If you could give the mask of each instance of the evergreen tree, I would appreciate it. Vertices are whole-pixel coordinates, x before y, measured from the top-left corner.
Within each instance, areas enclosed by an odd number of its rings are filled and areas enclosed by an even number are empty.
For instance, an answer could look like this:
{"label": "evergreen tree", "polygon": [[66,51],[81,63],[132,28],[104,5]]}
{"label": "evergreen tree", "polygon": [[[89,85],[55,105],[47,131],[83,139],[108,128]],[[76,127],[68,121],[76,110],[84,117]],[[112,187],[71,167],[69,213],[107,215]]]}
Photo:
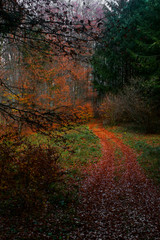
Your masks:
{"label": "evergreen tree", "polygon": [[160,1],[158,0],[149,1],[145,0],[131,0],[129,1],[121,0],[114,2],[108,2],[108,6],[104,9],[106,17],[104,24],[104,33],[102,42],[97,45],[92,61],[94,72],[94,83],[100,95],[108,91],[117,91],[130,83],[131,79],[139,77],[141,80],[141,85],[143,94],[147,94],[146,96],[154,98],[158,102],[160,75],[159,56],[160,58],[160,31],[159,27],[160,17],[159,13],[160,11]]}

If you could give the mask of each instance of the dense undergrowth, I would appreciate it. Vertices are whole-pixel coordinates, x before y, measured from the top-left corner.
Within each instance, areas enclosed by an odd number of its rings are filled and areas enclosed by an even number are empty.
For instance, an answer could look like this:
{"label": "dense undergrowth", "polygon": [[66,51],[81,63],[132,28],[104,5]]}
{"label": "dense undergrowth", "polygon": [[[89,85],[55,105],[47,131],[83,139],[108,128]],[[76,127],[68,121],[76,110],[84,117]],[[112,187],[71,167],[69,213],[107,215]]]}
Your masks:
{"label": "dense undergrowth", "polygon": [[140,164],[145,171],[148,177],[150,177],[156,184],[160,185],[160,136],[157,132],[157,134],[145,134],[142,130],[144,129],[139,129],[134,126],[130,125],[123,125],[119,126],[107,127],[107,130],[115,133],[118,138],[122,139],[124,143],[128,145],[132,148],[134,149],[138,156],[137,159]]}
{"label": "dense undergrowth", "polygon": [[[62,129],[46,135],[39,133],[33,133],[20,138],[12,131],[2,135],[0,141],[0,150],[1,154],[0,165],[0,188],[1,192],[0,199],[0,212],[3,229],[2,239],[41,239],[37,237],[39,235],[49,237],[53,239],[61,239],[61,236],[66,236],[68,229],[75,227],[75,216],[76,218],[75,206],[78,202],[77,196],[80,183],[85,175],[84,171],[87,166],[95,163],[100,159],[101,153],[101,149],[98,138],[91,132],[87,126],[82,125],[69,128],[66,127]],[[34,225],[33,235],[29,238],[28,235],[29,228],[32,228]],[[22,237],[18,238],[19,231]],[[12,235],[16,235],[17,238],[12,238]],[[22,229],[24,233],[22,235]]]}

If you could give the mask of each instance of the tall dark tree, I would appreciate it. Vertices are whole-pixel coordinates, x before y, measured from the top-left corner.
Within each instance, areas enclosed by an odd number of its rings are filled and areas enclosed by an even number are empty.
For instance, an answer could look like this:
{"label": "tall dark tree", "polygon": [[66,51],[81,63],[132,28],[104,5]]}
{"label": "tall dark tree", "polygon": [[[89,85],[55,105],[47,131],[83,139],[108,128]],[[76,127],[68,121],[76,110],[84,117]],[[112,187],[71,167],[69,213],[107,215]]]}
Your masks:
{"label": "tall dark tree", "polygon": [[127,39],[127,35],[130,22],[126,17],[128,10],[126,7],[127,3],[123,0],[123,1],[112,2],[108,2],[108,5],[104,9],[105,14],[106,18],[104,22],[104,34],[102,42],[97,45],[97,49],[94,56],[92,61],[94,68],[94,74],[95,78],[94,83],[100,92],[100,94],[105,92],[114,90],[114,91],[118,88],[122,87],[128,80],[130,73],[130,63],[128,59],[129,55],[127,51],[127,46],[128,44]]}
{"label": "tall dark tree", "polygon": [[130,83],[130,79],[138,77],[141,78],[141,83],[144,93],[150,92],[152,96],[156,93],[158,97],[160,73],[159,70],[160,43],[159,45],[160,37],[160,31],[159,27],[160,17],[159,13],[160,9],[160,2],[157,0],[150,1],[144,0],[132,0],[128,1],[122,0],[118,0],[115,2],[108,2],[108,6],[104,10],[106,18],[104,22],[104,34],[103,41],[98,45],[92,61],[93,62],[95,81],[94,79],[95,86],[98,90],[100,94],[110,91],[116,91],[122,88],[126,85]]}

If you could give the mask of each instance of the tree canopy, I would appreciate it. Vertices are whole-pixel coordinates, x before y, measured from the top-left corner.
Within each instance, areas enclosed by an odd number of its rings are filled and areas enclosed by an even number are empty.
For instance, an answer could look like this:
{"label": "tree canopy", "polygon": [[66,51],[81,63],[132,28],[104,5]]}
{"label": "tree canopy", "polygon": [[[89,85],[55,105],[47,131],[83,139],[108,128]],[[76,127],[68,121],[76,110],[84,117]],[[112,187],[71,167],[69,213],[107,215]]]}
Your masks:
{"label": "tree canopy", "polygon": [[57,107],[66,107],[73,105],[80,103],[80,93],[85,98],[90,98],[92,90],[89,84],[89,76],[90,68],[88,64],[88,59],[92,56],[94,42],[100,37],[101,27],[101,20],[103,16],[102,6],[95,1],[74,1],[30,0],[2,0],[0,3],[0,33],[1,41],[0,45],[1,61],[1,87],[0,112],[5,116],[19,122],[26,122],[31,125],[42,126],[47,126],[48,123],[64,120],[64,115],[57,111]]}
{"label": "tree canopy", "polygon": [[64,1],[42,0],[39,1],[35,0],[1,0],[0,5],[0,30],[1,38],[6,39],[6,38],[11,39],[18,42],[19,45],[21,42],[25,43],[30,44],[31,48],[34,40],[39,42],[43,41],[47,42],[54,47],[54,52],[60,54],[60,52],[72,55],[77,55],[84,51],[82,46],[91,41],[95,41],[98,37],[98,30],[100,22],[102,18],[102,10],[97,3],[88,1],[70,1],[62,0]]}

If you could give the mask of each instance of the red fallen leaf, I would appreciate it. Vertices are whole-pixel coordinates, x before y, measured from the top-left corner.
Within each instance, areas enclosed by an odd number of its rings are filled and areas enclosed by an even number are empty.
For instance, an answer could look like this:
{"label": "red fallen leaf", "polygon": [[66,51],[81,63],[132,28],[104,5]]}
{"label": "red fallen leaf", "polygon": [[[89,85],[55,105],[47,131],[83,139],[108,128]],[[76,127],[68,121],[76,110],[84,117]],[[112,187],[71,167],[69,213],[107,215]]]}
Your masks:
{"label": "red fallen leaf", "polygon": [[[101,161],[96,165],[92,165],[85,171],[90,173],[84,182],[82,186],[80,194],[81,198],[81,204],[78,209],[78,214],[80,218],[81,226],[77,232],[72,233],[73,239],[113,239],[111,240],[120,239],[128,239],[132,240],[139,239],[160,239],[160,234],[159,230],[160,221],[159,217],[160,213],[159,205],[160,193],[158,189],[147,179],[141,168],[138,164],[136,159],[137,157],[131,148],[127,146],[116,136],[102,127],[103,126],[96,123],[93,123],[89,125],[93,132],[99,137],[101,142],[103,155]],[[115,151],[117,149],[122,153],[122,157],[116,158]]]}

